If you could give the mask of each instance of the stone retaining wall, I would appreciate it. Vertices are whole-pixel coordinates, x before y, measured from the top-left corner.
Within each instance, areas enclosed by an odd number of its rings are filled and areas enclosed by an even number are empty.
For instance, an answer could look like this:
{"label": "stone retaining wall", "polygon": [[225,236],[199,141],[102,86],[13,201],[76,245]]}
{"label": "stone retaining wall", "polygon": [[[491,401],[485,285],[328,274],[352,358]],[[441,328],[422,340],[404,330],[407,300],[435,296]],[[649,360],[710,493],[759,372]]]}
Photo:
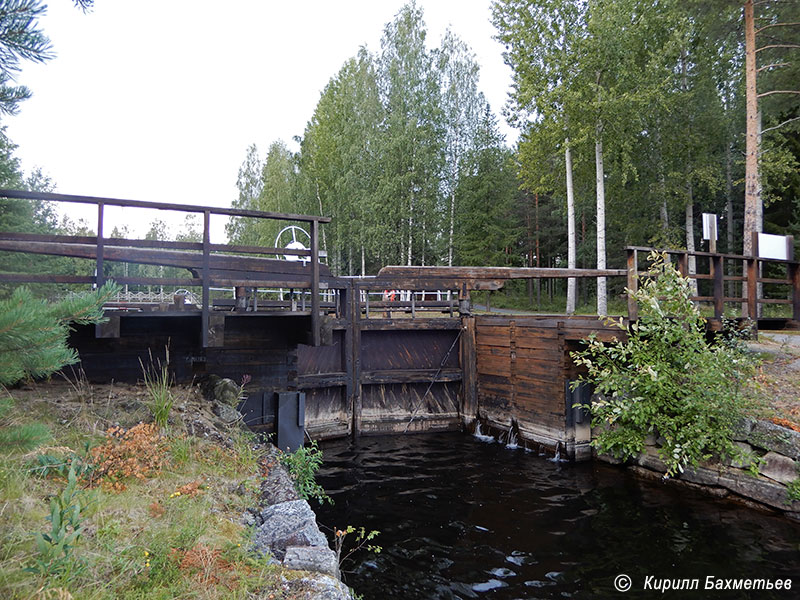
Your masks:
{"label": "stone retaining wall", "polygon": [[[705,462],[672,478],[676,481],[699,487],[719,497],[732,496],[742,498],[784,513],[800,521],[800,501],[789,499],[790,485],[800,486],[800,433],[765,421],[756,421],[747,419],[740,423],[734,435],[735,444],[742,450],[743,459],[738,462],[715,463]],[[658,454],[659,446],[658,439],[651,437],[647,442],[645,451],[631,461],[632,468],[642,476],[661,476],[668,470]],[[621,462],[613,457],[601,454],[597,458],[617,465]]]}
{"label": "stone retaining wall", "polygon": [[335,552],[329,548],[327,539],[317,526],[315,514],[307,501],[298,497],[289,474],[279,461],[277,450],[271,446],[270,470],[261,483],[260,507],[249,510],[244,517],[245,523],[256,528],[253,539],[253,552],[269,556],[276,562],[280,562],[284,568],[307,572],[308,576],[303,578],[304,588],[308,593],[302,597],[311,600],[353,600],[348,588],[341,581]]}

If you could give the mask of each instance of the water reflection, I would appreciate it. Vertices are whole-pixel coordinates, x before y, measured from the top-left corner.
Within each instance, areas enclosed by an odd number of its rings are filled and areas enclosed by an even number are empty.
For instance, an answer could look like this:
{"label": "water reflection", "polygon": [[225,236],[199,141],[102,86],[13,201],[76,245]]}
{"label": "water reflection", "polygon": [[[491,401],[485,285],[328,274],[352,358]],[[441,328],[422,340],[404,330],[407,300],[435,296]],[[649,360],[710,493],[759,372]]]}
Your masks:
{"label": "water reflection", "polygon": [[[536,453],[483,442],[461,433],[363,438],[355,445],[342,441],[326,443],[320,481],[336,504],[316,509],[322,525],[342,528],[349,524],[382,531],[377,541],[385,550],[377,555],[362,553],[346,566],[347,582],[368,600],[398,599],[535,598],[622,598],[613,586],[615,576],[626,572],[635,584],[624,598],[649,598],[661,593],[640,590],[646,576],[701,579],[700,592],[676,592],[682,598],[747,598],[751,596],[701,590],[705,577],[791,577],[800,572],[800,524],[681,488],[635,478],[626,470],[594,463],[576,465],[552,462]],[[792,598],[800,586],[797,578],[793,592],[757,592],[756,598]]]}

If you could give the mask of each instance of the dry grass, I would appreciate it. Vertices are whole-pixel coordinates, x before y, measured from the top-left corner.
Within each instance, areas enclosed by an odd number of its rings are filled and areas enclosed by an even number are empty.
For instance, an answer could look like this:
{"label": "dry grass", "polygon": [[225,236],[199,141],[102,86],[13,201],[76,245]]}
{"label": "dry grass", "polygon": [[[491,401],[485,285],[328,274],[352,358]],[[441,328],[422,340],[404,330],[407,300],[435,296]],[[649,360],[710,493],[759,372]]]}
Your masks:
{"label": "dry grass", "polygon": [[[26,406],[17,420],[46,422],[54,436],[48,447],[26,455],[11,456],[0,464],[0,587],[6,600],[21,598],[91,599],[251,598],[256,591],[282,599],[296,597],[295,575],[248,554],[249,532],[240,522],[245,509],[257,505],[258,486],[240,486],[264,470],[260,454],[252,449],[252,439],[236,428],[224,433],[235,441],[229,449],[208,440],[188,436],[180,422],[164,435],[153,426],[132,421],[142,416],[142,390],[133,386],[97,387],[93,390],[81,389],[79,395],[69,384],[56,382],[51,386],[38,385],[14,393],[17,406]],[[30,463],[43,453],[68,459],[83,452],[87,441],[93,447],[84,457],[96,467],[83,480],[83,492],[90,506],[81,512],[86,528],[74,549],[69,569],[49,576],[25,572],[37,554],[33,533],[47,531],[48,498],[64,488],[63,476],[41,477],[31,474]]]}

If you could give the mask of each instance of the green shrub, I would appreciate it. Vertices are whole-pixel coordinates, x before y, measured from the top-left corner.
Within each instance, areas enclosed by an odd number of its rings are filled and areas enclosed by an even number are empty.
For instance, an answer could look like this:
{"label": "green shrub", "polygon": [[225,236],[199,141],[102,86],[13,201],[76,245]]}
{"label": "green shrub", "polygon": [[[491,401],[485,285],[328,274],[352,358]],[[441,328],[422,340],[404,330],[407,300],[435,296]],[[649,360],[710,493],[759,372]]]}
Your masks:
{"label": "green shrub", "polygon": [[281,462],[288,470],[299,496],[304,499],[316,498],[320,504],[326,501],[332,503],[331,499],[316,481],[315,476],[322,464],[323,456],[319,449],[316,441],[312,441],[308,446],[301,447],[293,453],[285,453],[281,452],[280,457]]}
{"label": "green shrub", "polygon": [[702,459],[739,455],[730,436],[744,409],[743,382],[753,371],[754,363],[747,355],[740,336],[729,332],[708,343],[706,338],[705,321],[690,298],[692,294],[689,279],[682,277],[663,255],[653,253],[650,257],[653,266],[641,278],[639,290],[633,294],[639,305],[640,319],[626,327],[618,323],[627,333],[626,339],[604,343],[592,336],[586,341],[587,349],[572,354],[576,364],[585,366],[589,373],[582,379],[592,383],[601,397],[592,403],[593,444],[600,451],[626,459],[644,450],[645,438],[651,434],[664,439],[659,452],[667,467],[666,476],[672,476]]}

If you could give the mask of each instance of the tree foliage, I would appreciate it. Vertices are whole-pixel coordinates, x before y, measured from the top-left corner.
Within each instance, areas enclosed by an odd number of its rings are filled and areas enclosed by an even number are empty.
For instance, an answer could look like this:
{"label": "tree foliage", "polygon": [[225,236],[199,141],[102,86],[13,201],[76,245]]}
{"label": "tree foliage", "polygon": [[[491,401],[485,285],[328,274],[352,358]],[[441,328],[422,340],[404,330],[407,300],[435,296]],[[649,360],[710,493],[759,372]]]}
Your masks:
{"label": "tree foliage", "polygon": [[27,287],[16,287],[10,298],[0,301],[0,385],[11,385],[23,379],[45,377],[78,360],[77,352],[66,345],[71,325],[99,323],[103,320],[102,305],[119,289],[112,283],[108,283],[95,292],[71,297],[55,303],[35,298]]}
{"label": "tree foliage", "polygon": [[591,404],[592,424],[596,435],[592,443],[601,451],[627,459],[643,451],[647,435],[663,439],[659,452],[667,467],[667,476],[672,476],[703,459],[735,455],[735,449],[732,439],[732,431],[744,409],[743,383],[752,373],[753,364],[731,331],[707,342],[704,321],[691,299],[692,291],[689,279],[684,277],[661,255],[653,253],[649,271],[640,277],[640,288],[633,295],[640,307],[640,319],[626,327],[626,339],[603,343],[592,336],[585,349],[572,355],[576,363],[588,369],[583,379],[593,384],[600,397]]}
{"label": "tree foliage", "polygon": [[[385,27],[379,52],[374,54],[362,47],[327,84],[301,139],[299,153],[292,156],[281,142],[287,167],[278,171],[292,175],[280,179],[269,166],[275,145],[271,146],[259,178],[254,177],[262,160],[252,147],[240,171],[237,206],[278,211],[288,197],[293,212],[322,214],[334,220],[322,229],[321,246],[328,252],[329,264],[335,273],[355,275],[373,272],[383,264],[452,264],[453,260],[477,259],[476,247],[483,247],[483,257],[506,253],[506,261],[519,261],[514,227],[504,229],[506,236],[479,237],[477,232],[456,231],[460,223],[492,222],[495,214],[504,220],[518,193],[497,126],[483,95],[477,90],[479,67],[469,47],[449,30],[437,48],[429,48],[422,9],[411,1]],[[227,230],[232,240],[243,243],[254,230],[231,221]],[[490,180],[504,182],[496,188],[474,180],[478,170]],[[474,248],[458,247],[464,244],[476,244]]]}

